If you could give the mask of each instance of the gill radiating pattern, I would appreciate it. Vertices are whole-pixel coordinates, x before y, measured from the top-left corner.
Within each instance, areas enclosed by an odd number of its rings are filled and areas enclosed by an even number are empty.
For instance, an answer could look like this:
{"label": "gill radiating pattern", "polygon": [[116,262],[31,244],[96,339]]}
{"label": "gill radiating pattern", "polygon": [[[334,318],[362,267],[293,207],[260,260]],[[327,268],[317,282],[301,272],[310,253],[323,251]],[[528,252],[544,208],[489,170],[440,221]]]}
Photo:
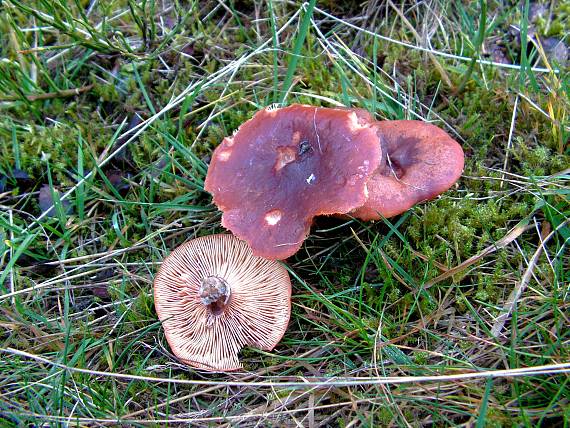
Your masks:
{"label": "gill radiating pattern", "polygon": [[[222,234],[198,238],[184,244],[173,251],[164,261],[155,279],[155,303],[158,315],[164,326],[167,340],[176,356],[188,365],[213,370],[235,370],[241,368],[238,358],[239,351],[245,346],[253,346],[270,351],[281,338],[289,322],[291,286],[287,271],[277,262],[254,256],[247,244],[232,235]],[[231,293],[227,305],[219,315],[212,315],[209,308],[201,302],[198,292],[202,279],[209,276],[216,276],[225,280],[230,287]]]}

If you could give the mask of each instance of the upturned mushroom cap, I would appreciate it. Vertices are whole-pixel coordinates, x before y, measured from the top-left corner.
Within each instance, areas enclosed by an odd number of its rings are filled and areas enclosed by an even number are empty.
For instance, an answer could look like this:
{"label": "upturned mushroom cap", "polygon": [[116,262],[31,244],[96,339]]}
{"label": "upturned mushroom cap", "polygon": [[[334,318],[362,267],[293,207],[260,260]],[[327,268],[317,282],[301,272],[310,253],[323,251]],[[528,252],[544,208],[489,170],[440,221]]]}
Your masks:
{"label": "upturned mushroom cap", "polygon": [[285,108],[259,111],[252,119],[244,123],[233,137],[225,138],[214,152],[205,183],[205,189],[213,195],[213,201],[223,213],[222,225],[249,243],[256,255],[272,259],[284,259],[297,252],[308,233],[314,216],[348,212],[364,204],[367,197],[366,184],[381,161],[381,149],[371,117],[362,110],[324,108],[302,105],[293,105]]}
{"label": "upturned mushroom cap", "polygon": [[212,371],[233,371],[241,368],[238,358],[239,351],[246,345],[272,351],[286,330],[290,315],[291,283],[286,269],[277,262],[254,256],[246,243],[229,234],[219,234],[194,239],[178,247],[165,258],[154,280],[155,307],[171,349],[178,359],[191,366]]}
{"label": "upturned mushroom cap", "polygon": [[407,120],[381,121],[375,122],[386,156],[386,162],[379,166],[368,183],[369,197],[363,205],[349,214],[363,220],[375,220],[400,214],[419,202],[432,199],[448,189],[460,178],[464,165],[464,154],[460,145],[444,131],[436,126],[421,121]]}

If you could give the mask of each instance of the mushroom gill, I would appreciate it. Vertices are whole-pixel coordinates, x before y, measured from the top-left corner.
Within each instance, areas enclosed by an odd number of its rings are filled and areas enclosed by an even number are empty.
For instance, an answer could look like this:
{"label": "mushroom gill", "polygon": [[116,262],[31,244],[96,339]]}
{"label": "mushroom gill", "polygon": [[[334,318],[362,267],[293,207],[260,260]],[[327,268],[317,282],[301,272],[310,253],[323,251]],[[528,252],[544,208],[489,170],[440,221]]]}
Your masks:
{"label": "mushroom gill", "polygon": [[173,352],[179,360],[191,366],[212,371],[233,371],[242,367],[238,359],[238,353],[245,345],[267,350],[273,349],[284,334],[289,320],[290,310],[291,283],[286,269],[278,262],[254,256],[246,243],[229,234],[219,234],[194,239],[178,247],[164,260],[154,281],[155,308],[164,328],[167,340]]}

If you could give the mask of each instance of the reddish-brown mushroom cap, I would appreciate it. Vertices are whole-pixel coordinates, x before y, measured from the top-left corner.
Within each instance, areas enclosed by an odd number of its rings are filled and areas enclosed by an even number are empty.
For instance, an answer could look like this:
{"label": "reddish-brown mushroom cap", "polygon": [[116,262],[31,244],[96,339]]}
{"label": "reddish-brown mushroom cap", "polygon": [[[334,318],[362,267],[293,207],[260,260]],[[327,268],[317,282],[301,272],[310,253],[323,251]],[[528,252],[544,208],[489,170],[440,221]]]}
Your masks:
{"label": "reddish-brown mushroom cap", "polygon": [[444,131],[433,125],[424,122],[411,120],[401,120],[397,121],[379,121],[375,123],[386,154],[386,161],[377,169],[368,183],[369,198],[362,206],[349,214],[363,220],[375,220],[400,214],[419,202],[431,199],[450,188],[460,178],[464,165],[464,154],[461,146]]}
{"label": "reddish-brown mushroom cap", "polygon": [[284,334],[290,317],[291,283],[286,269],[277,262],[254,256],[246,243],[229,234],[220,234],[197,238],[178,247],[164,260],[154,280],[155,307],[171,349],[178,359],[191,366],[213,371],[229,371],[241,369],[237,355],[243,346],[251,346],[266,350],[272,350]]}
{"label": "reddish-brown mushroom cap", "polygon": [[272,259],[284,259],[296,253],[307,235],[314,216],[348,212],[364,204],[367,197],[366,184],[380,162],[382,153],[375,127],[369,115],[361,110],[323,108],[301,105],[293,105],[282,109],[258,111],[252,119],[244,123],[233,137],[225,138],[214,152],[205,183],[205,189],[213,195],[214,202],[223,213],[222,225],[249,243],[256,255]]}

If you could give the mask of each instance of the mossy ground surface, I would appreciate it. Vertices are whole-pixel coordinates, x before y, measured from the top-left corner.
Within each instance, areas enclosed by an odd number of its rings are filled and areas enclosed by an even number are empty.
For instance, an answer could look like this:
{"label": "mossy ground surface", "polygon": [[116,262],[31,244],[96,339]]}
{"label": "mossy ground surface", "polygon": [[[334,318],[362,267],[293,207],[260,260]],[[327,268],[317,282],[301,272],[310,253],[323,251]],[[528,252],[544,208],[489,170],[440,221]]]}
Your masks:
{"label": "mossy ground surface", "polygon": [[[23,2],[5,0],[0,6],[0,426],[112,426],[120,422],[135,426],[227,424],[233,426],[567,426],[570,422],[568,396],[569,329],[570,149],[568,68],[540,43],[541,37],[567,42],[569,2],[357,2],[306,4],[229,1],[188,3],[120,0],[97,2],[50,0]],[[444,195],[385,222],[368,223],[319,218],[300,252],[286,262],[293,280],[293,310],[289,329],[275,351],[242,350],[243,371],[229,375],[202,373],[179,364],[169,350],[153,306],[152,280],[162,259],[172,248],[193,237],[221,232],[220,215],[202,186],[213,148],[258,109],[277,102],[366,108],[379,119],[418,119],[433,122],[458,139],[466,153],[466,168],[460,181]],[[516,371],[546,365],[540,373]]]}

